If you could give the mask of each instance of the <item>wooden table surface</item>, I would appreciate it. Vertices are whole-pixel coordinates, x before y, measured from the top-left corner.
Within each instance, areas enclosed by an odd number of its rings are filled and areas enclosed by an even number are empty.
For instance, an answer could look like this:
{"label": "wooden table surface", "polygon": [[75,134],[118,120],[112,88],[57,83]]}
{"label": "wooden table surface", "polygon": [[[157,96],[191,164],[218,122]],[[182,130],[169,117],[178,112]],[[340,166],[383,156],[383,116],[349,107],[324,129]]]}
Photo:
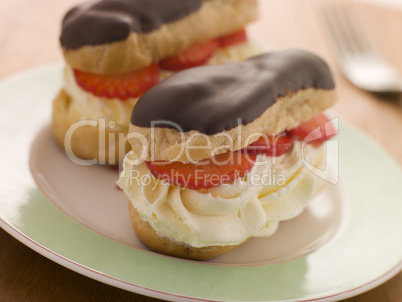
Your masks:
{"label": "wooden table surface", "polygon": [[[397,97],[388,98],[376,96],[363,92],[349,84],[341,75],[335,64],[329,44],[317,17],[320,11],[318,5],[320,0],[261,0],[261,20],[250,27],[250,32],[255,39],[267,49],[275,49],[291,47],[300,47],[316,52],[328,60],[333,69],[339,90],[339,101],[334,108],[335,112],[370,135],[394,156],[398,162],[402,164],[402,112],[401,99]],[[23,301],[159,301],[128,292],[100,283],[69,270],[51,261],[31,250],[0,229],[0,301],[18,302]],[[0,0],[0,79],[22,70],[48,63],[62,60],[58,42],[61,18],[67,9],[80,1],[74,0]],[[378,49],[382,53],[402,71],[402,11],[360,3],[355,5],[362,21]],[[384,284],[359,296],[345,300],[357,302],[402,301],[402,273],[399,274]]]}

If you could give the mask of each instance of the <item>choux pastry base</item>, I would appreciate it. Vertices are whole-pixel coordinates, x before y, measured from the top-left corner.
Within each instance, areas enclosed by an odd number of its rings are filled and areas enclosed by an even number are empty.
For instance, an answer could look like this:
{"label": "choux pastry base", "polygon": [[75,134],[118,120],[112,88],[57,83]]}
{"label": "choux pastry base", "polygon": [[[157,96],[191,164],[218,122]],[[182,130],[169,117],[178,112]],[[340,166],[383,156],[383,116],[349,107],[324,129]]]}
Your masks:
{"label": "choux pastry base", "polygon": [[225,246],[214,246],[199,248],[193,247],[185,243],[172,240],[166,237],[163,237],[157,234],[148,222],[143,221],[129,201],[129,210],[132,223],[137,236],[141,241],[145,245],[152,250],[159,253],[181,258],[193,260],[199,260],[201,261],[210,259],[225,253],[238,246],[237,245]]}

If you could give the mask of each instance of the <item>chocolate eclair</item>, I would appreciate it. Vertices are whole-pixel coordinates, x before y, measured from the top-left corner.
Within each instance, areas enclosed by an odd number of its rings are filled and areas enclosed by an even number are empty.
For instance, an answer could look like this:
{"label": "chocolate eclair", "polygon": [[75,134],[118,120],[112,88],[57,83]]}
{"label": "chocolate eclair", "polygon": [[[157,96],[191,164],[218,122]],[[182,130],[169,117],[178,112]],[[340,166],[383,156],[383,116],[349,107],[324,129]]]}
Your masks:
{"label": "chocolate eclair", "polygon": [[221,64],[236,61],[241,61],[260,52],[258,48],[248,40],[245,26],[258,17],[257,0],[101,0],[83,3],[69,10],[63,19],[60,41],[66,63],[64,86],[54,101],[53,120],[54,133],[59,144],[74,156],[85,159],[94,159],[102,163],[116,164],[129,148],[124,138],[127,133],[132,108],[140,96],[161,80],[176,72],[196,66]]}
{"label": "chocolate eclair", "polygon": [[320,57],[307,51],[291,49],[283,51],[267,53],[238,63],[200,67],[178,73],[155,86],[142,96],[132,112],[129,139],[132,149],[126,156],[118,184],[128,197],[132,222],[138,238],[152,250],[169,255],[191,259],[206,260],[221,254],[241,244],[250,237],[269,236],[275,232],[280,221],[287,220],[298,216],[323,185],[325,181],[314,173],[325,161],[325,144],[336,132],[330,121],[322,112],[336,101],[335,85],[329,67]]}

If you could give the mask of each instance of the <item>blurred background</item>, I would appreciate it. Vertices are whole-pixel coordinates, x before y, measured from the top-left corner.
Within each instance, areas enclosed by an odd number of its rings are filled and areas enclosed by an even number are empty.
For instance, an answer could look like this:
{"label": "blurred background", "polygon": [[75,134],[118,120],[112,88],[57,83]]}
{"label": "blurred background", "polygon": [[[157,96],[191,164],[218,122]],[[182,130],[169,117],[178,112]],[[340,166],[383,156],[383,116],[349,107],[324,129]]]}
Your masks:
{"label": "blurred background", "polygon": [[[273,50],[292,47],[303,48],[319,54],[329,62],[335,76],[339,92],[339,101],[332,110],[335,114],[355,125],[372,137],[390,153],[402,165],[402,103],[400,94],[385,95],[366,92],[352,85],[342,74],[337,62],[326,30],[322,21],[322,6],[340,2],[336,0],[260,0],[261,16],[259,21],[248,27],[249,35],[266,50]],[[8,249],[0,248],[0,301],[59,301],[67,301],[157,301],[104,285],[68,270],[33,252],[0,229],[0,246]],[[0,0],[0,80],[15,73],[44,64],[62,62],[62,57],[58,42],[61,20],[66,11],[81,0]],[[354,16],[360,20],[363,28],[376,50],[402,73],[402,0],[341,1],[353,7]],[[357,297],[345,300],[349,302],[372,302],[383,301],[396,302],[402,300],[402,272],[383,285]],[[49,298],[44,299],[44,290],[50,283],[51,289],[45,295]],[[352,151],[350,156],[359,156]]]}

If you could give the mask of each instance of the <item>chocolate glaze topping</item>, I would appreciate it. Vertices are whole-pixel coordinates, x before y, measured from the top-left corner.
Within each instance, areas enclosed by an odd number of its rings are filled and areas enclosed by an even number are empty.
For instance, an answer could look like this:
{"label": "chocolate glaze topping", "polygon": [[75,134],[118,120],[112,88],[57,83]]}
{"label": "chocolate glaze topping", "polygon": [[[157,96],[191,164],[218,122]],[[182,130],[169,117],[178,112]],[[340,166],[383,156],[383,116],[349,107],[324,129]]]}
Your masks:
{"label": "chocolate glaze topping", "polygon": [[100,0],[102,1],[89,2],[81,4],[68,11],[63,20],[60,41],[62,46],[68,49],[75,49],[87,45],[96,45],[125,40],[132,31],[139,33],[148,33],[160,28],[163,24],[176,21],[185,17],[198,10],[201,6],[203,0]]}
{"label": "chocolate glaze topping", "polygon": [[[335,85],[328,65],[318,56],[303,50],[292,49],[284,51],[267,53],[250,59],[244,62],[227,64],[218,66],[208,66],[195,68],[180,72],[159,83],[142,96],[132,111],[131,124],[141,127],[151,127],[153,121],[169,121],[177,124],[185,131],[195,130],[210,135],[219,133],[225,130],[229,130],[239,125],[238,120],[245,125],[253,121],[261,115],[280,97],[303,89],[312,88],[329,90],[334,89]],[[155,127],[172,128],[170,124],[159,124]]]}

